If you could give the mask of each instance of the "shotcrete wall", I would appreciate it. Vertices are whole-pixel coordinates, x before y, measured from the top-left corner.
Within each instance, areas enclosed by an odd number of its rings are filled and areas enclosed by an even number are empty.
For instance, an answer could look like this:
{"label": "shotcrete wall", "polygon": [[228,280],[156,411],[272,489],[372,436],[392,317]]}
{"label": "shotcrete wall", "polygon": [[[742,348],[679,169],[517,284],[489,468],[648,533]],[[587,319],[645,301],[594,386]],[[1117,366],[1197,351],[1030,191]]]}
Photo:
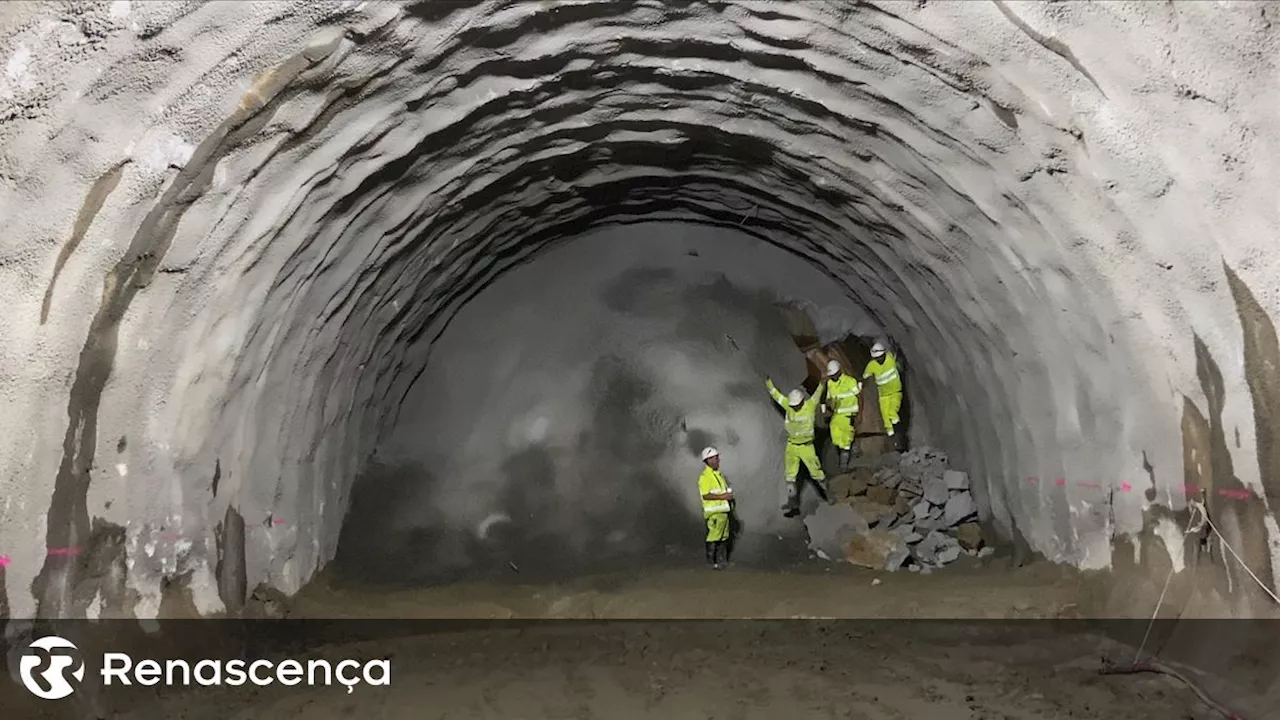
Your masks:
{"label": "shotcrete wall", "polygon": [[495,280],[461,309],[434,344],[423,372],[406,396],[396,425],[376,452],[376,466],[356,483],[336,558],[341,575],[387,582],[431,581],[463,573],[520,571],[521,577],[650,564],[681,548],[696,547],[702,509],[693,485],[701,469],[698,454],[706,445],[717,445],[738,499],[739,539],[736,558],[756,562],[769,560],[781,535],[803,548],[802,525],[779,514],[784,493],[780,413],[765,390],[765,376],[788,389],[804,381],[806,365],[776,305],[803,299],[825,323],[826,338],[876,334],[877,328],[834,282],[806,261],[739,230],[640,222],[597,230],[544,253]]}
{"label": "shotcrete wall", "polygon": [[388,428],[442,326],[482,283],[556,239],[616,220],[697,220],[738,226],[816,262],[914,359],[911,399],[942,446],[975,475],[985,521],[1052,559],[1098,569],[1112,563],[1112,536],[1138,533],[1157,505],[1180,510],[1189,479],[1234,493],[1212,499],[1223,529],[1270,584],[1275,524],[1264,498],[1280,489],[1280,455],[1271,438],[1277,384],[1275,331],[1277,99],[1275,6],[1263,3],[780,2],[482,3],[297,2],[192,4],[124,1],[88,4],[6,3],[0,15],[0,173],[3,436],[0,452],[0,578],[13,615],[157,611],[162,577],[184,576],[201,611],[221,607],[215,575],[218,529],[245,524],[245,582],[294,591],[334,552],[351,482]]}

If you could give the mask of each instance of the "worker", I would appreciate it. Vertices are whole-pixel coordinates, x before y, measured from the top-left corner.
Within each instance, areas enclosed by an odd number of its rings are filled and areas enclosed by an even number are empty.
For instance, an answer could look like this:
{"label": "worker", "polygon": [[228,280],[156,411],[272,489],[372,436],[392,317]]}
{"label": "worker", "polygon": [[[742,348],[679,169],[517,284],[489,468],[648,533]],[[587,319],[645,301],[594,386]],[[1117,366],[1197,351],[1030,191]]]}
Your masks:
{"label": "worker", "polygon": [[794,389],[785,397],[777,388],[771,379],[767,379],[766,384],[770,394],[785,412],[785,427],[788,439],[784,454],[785,479],[788,495],[782,507],[785,516],[793,517],[799,513],[799,489],[797,482],[799,466],[803,462],[812,480],[819,485],[824,497],[828,497],[825,474],[814,449],[814,438],[817,411],[825,391],[825,383],[820,383],[813,396],[806,400],[804,390]]}
{"label": "worker", "polygon": [[704,467],[698,481],[699,493],[702,501],[703,513],[707,529],[705,548],[707,562],[715,569],[720,569],[728,563],[728,545],[733,492],[720,470],[720,458],[718,450],[714,447],[707,447],[700,453]]}
{"label": "worker", "polygon": [[895,426],[900,420],[899,414],[902,402],[902,386],[895,355],[887,351],[883,342],[876,341],[871,348],[871,359],[864,370],[863,378],[874,378],[877,388],[880,410],[886,434],[891,437],[895,435]]}
{"label": "worker", "polygon": [[838,464],[841,471],[847,470],[853,453],[854,429],[854,418],[859,409],[860,382],[852,376],[843,372],[842,366],[839,361],[833,359],[827,363],[827,403],[833,413],[828,427],[832,443],[837,448]]}

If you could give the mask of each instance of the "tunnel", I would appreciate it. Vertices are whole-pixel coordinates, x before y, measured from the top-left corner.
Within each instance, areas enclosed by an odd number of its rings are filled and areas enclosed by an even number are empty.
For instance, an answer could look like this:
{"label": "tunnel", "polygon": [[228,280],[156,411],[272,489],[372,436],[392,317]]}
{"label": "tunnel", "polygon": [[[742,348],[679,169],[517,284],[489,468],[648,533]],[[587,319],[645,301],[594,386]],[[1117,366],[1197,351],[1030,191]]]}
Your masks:
{"label": "tunnel", "polygon": [[972,478],[979,523],[1014,571],[1028,563],[1062,574],[1054,597],[1097,616],[1147,617],[1172,589],[1174,611],[1209,617],[1273,618],[1280,531],[1269,503],[1280,491],[1280,448],[1270,410],[1280,408],[1275,184],[1277,7],[1269,3],[853,2],[692,1],[179,3],[15,3],[4,7],[0,85],[4,440],[0,450],[0,615],[16,618],[163,617],[177,596],[195,616],[236,614],[256,592],[293,598],[329,575],[376,595],[384,583],[423,588],[485,578],[582,577],[603,568],[637,577],[698,551],[697,451],[714,443],[743,488],[748,560],[771,573],[805,560],[801,526],[778,514],[783,436],[762,379],[790,388],[805,379],[805,362],[773,309],[787,301],[809,307],[827,340],[851,335],[890,344],[903,361],[910,446],[936,448]]}

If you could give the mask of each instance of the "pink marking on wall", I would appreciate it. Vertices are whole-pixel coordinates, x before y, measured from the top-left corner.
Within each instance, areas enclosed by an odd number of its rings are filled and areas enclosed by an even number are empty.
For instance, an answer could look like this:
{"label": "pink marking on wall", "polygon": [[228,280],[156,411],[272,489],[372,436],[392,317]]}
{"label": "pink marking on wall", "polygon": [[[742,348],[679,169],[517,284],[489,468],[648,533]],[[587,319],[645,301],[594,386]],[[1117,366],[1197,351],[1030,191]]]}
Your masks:
{"label": "pink marking on wall", "polygon": [[53,556],[74,556],[79,554],[81,548],[75,547],[60,547],[56,548],[47,548],[48,555]]}
{"label": "pink marking on wall", "polygon": [[1066,480],[1063,478],[1057,478],[1055,482],[1055,484],[1059,487],[1064,487],[1066,484]]}
{"label": "pink marking on wall", "polygon": [[1081,487],[1101,490],[1102,486],[1097,483],[1092,483],[1080,482],[1076,484]]}
{"label": "pink marking on wall", "polygon": [[1221,496],[1236,499],[1242,499],[1240,500],[1248,499],[1252,496],[1251,492],[1247,490],[1241,490],[1219,489],[1217,493]]}
{"label": "pink marking on wall", "polygon": [[7,567],[11,562],[11,558],[7,555],[0,555],[0,569]]}
{"label": "pink marking on wall", "polygon": [[285,520],[277,517],[273,517],[271,523],[274,526],[281,526],[285,524]]}
{"label": "pink marking on wall", "polygon": [[1120,489],[1124,492],[1130,492],[1133,486],[1128,482],[1126,481],[1121,483]]}

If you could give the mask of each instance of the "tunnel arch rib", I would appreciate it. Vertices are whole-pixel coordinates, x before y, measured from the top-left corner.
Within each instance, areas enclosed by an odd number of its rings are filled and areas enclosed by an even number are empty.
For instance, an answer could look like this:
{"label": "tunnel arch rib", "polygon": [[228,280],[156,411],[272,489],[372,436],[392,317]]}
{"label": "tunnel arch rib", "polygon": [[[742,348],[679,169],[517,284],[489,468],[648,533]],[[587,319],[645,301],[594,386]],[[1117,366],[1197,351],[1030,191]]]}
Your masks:
{"label": "tunnel arch rib", "polygon": [[[1241,334],[1221,260],[1255,283],[1274,267],[1251,230],[1274,227],[1276,210],[1242,188],[1268,171],[1253,162],[1275,148],[1274,128],[1249,120],[1249,91],[1231,78],[1262,60],[1221,52],[1244,37],[1275,46],[1265,13],[1162,8],[903,3],[282,3],[237,9],[155,2],[69,12],[48,7],[18,19],[3,45],[10,65],[10,115],[1,162],[6,225],[18,229],[4,265],[8,306],[36,318],[57,249],[78,209],[71,196],[123,162],[123,178],[62,270],[47,323],[9,322],[4,364],[22,369],[3,382],[16,416],[32,418],[0,454],[14,499],[3,507],[7,591],[13,611],[79,615],[103,604],[108,582],[83,560],[127,568],[130,611],[156,612],[161,578],[186,575],[201,610],[216,609],[215,536],[229,506],[246,519],[247,578],[292,593],[332,556],[351,483],[452,313],[489,278],[561,238],[601,224],[653,218],[735,226],[812,259],[860,301],[913,361],[909,388],[918,439],[943,447],[975,476],[985,521],[1053,559],[1096,569],[1110,564],[1112,535],[1142,531],[1146,502],[1139,493],[1097,493],[1145,483],[1149,459],[1158,501],[1182,509],[1181,394],[1202,402],[1191,339],[1194,332],[1224,360],[1240,356]],[[1239,481],[1262,488],[1253,448],[1253,402],[1240,367],[1228,367],[1224,421],[1236,425]],[[121,276],[112,265],[148,268],[119,311],[118,341],[104,342],[88,319]],[[126,246],[146,215],[171,209],[176,226],[169,246]],[[1211,23],[1221,28],[1163,55],[1164,32]],[[111,526],[125,529],[117,551],[84,547]],[[63,374],[102,381],[69,402]],[[1196,77],[1208,102],[1189,97],[1174,76]],[[85,39],[76,54],[54,51],[62,36]],[[110,377],[84,363],[108,352]],[[204,189],[182,196],[179,184],[198,180]],[[1175,108],[1188,126],[1166,124]]]}

